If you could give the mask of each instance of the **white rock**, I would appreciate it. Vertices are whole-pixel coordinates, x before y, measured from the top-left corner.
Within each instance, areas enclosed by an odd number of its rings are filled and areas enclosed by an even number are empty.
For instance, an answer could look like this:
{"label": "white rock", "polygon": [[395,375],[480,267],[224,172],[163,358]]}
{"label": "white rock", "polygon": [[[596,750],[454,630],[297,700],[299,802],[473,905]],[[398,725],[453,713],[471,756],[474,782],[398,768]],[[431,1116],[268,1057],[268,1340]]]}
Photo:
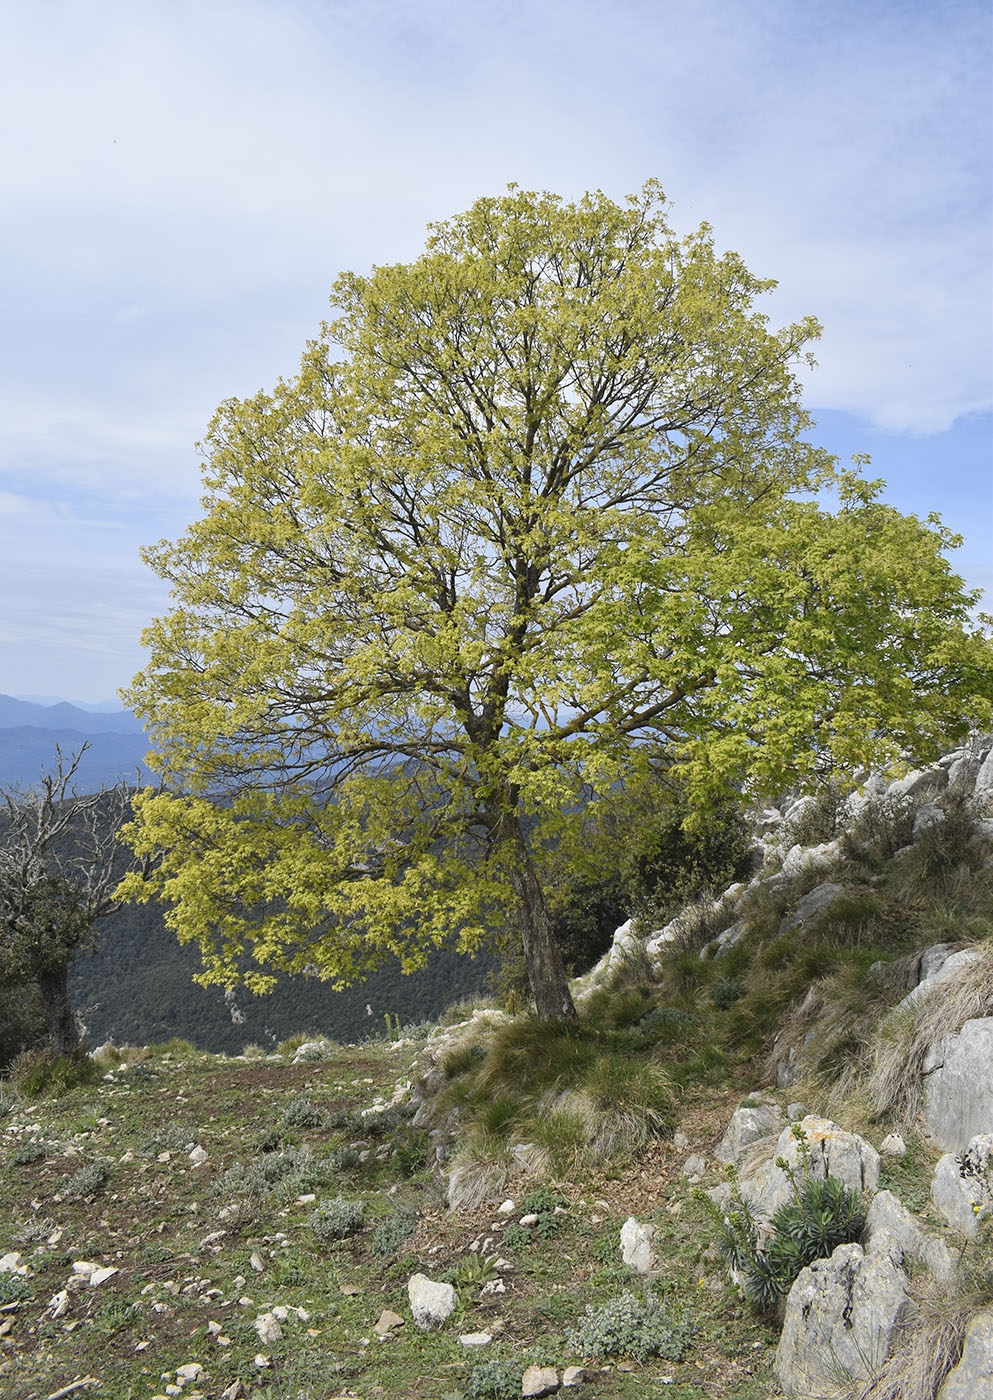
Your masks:
{"label": "white rock", "polygon": [[771,1216],[778,1207],[792,1199],[793,1193],[786,1173],[775,1165],[776,1158],[782,1158],[797,1171],[801,1170],[801,1149],[794,1135],[795,1126],[805,1134],[810,1174],[816,1178],[837,1177],[853,1191],[874,1190],[879,1177],[880,1157],[874,1147],[859,1135],[845,1131],[830,1120],[808,1115],[798,1124],[784,1129],[775,1145],[761,1161],[741,1167],[740,1186],[742,1193],[762,1216]]}
{"label": "white rock", "polygon": [[11,1273],[23,1277],[27,1276],[29,1271],[27,1265],[23,1263],[19,1252],[10,1252],[0,1257],[0,1273]]}
{"label": "white rock", "polygon": [[278,1340],[283,1336],[281,1324],[272,1312],[266,1312],[256,1318],[253,1325],[262,1344],[270,1344]]}
{"label": "white rock", "polygon": [[534,1365],[527,1368],[523,1375],[521,1393],[522,1397],[542,1397],[558,1391],[560,1384],[558,1373],[555,1367],[542,1367]]}
{"label": "white rock", "polygon": [[469,1348],[480,1348],[489,1344],[492,1340],[492,1335],[487,1332],[473,1332],[475,1333],[464,1334],[459,1336],[459,1343],[463,1346]]}
{"label": "white rock", "polygon": [[901,1158],[905,1156],[907,1151],[905,1141],[899,1133],[890,1133],[885,1137],[880,1145],[880,1155],[896,1158]]}
{"label": "white rock", "polygon": [[118,1267],[97,1267],[93,1269],[89,1276],[88,1281],[91,1287],[98,1287],[120,1271]]}
{"label": "white rock", "polygon": [[[942,1038],[930,1051],[924,1061],[924,1116],[931,1134],[940,1146],[953,1151],[962,1151],[976,1134],[993,1133],[993,1016],[967,1020],[959,1032]],[[961,955],[947,958],[938,977]]]}
{"label": "white rock", "polygon": [[714,1154],[719,1161],[727,1163],[736,1163],[747,1146],[764,1138],[781,1132],[784,1125],[784,1117],[777,1103],[770,1101],[740,1106],[734,1111],[728,1126],[717,1147]]}
{"label": "white rock", "polygon": [[906,1289],[907,1277],[886,1255],[866,1256],[859,1244],[838,1245],[830,1259],[820,1259],[801,1271],[788,1296],[783,1329],[773,1366],[786,1392],[806,1397],[819,1396],[846,1376],[855,1379],[876,1373],[887,1357],[895,1333],[913,1311]]}
{"label": "white rock", "polygon": [[521,1216],[519,1223],[522,1226],[527,1227],[531,1227],[537,1224],[539,1218],[538,1214],[532,1212]]}
{"label": "white rock", "polygon": [[513,1214],[516,1208],[515,1202],[511,1199],[507,1199],[498,1206],[496,1213],[502,1216],[509,1216]]}
{"label": "white rock", "polygon": [[200,1165],[208,1160],[208,1154],[202,1146],[197,1144],[188,1155],[191,1162],[195,1165]]}
{"label": "white rock", "polygon": [[949,1153],[942,1156],[936,1166],[931,1188],[931,1198],[935,1207],[953,1228],[970,1238],[975,1238],[978,1232],[978,1216],[983,1211],[993,1207],[993,1135],[981,1134],[972,1139],[964,1153],[957,1155]]}
{"label": "white rock", "polygon": [[625,1265],[637,1273],[647,1275],[652,1271],[656,1263],[654,1247],[655,1227],[649,1224],[642,1224],[634,1217],[629,1217],[621,1227],[620,1238],[622,1258]]}
{"label": "white rock", "polygon": [[176,1373],[177,1379],[184,1383],[189,1381],[198,1379],[204,1372],[204,1368],[200,1363],[192,1362],[181,1366],[177,1368]]}
{"label": "white rock", "polygon": [[681,1169],[681,1175],[693,1181],[698,1180],[707,1170],[706,1158],[695,1152],[687,1158]]}
{"label": "white rock", "polygon": [[424,1331],[445,1321],[455,1309],[457,1300],[455,1288],[447,1283],[433,1281],[423,1274],[419,1273],[411,1277],[408,1283],[408,1296],[415,1324]]}

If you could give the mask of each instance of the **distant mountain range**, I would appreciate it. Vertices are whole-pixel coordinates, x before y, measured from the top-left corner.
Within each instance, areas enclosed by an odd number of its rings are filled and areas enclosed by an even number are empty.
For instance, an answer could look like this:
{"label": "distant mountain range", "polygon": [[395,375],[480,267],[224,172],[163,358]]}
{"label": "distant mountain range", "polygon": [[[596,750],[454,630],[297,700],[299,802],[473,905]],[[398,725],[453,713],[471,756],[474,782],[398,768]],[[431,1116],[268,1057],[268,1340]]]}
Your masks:
{"label": "distant mountain range", "polygon": [[125,710],[85,709],[64,701],[44,705],[0,693],[0,786],[31,787],[37,783],[42,772],[53,769],[57,747],[66,756],[77,753],[85,743],[89,746],[80,763],[75,780],[80,790],[93,790],[122,781],[133,783],[137,772],[139,782],[152,778],[143,760],[150,746],[137,717]]}

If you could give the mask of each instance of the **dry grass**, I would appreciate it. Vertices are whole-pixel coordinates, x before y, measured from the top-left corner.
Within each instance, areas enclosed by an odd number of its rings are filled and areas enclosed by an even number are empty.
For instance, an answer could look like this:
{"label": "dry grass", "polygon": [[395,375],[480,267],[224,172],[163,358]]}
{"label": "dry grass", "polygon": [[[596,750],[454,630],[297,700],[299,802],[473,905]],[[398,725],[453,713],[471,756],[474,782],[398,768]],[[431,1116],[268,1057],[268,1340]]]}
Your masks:
{"label": "dry grass", "polygon": [[993,1014],[993,943],[976,945],[978,959],[923,995],[909,1007],[899,1007],[881,1024],[867,1083],[874,1111],[878,1115],[894,1113],[910,1124],[916,1120],[920,1107],[922,1066],[931,1048],[945,1036],[959,1032],[966,1021]]}
{"label": "dry grass", "polygon": [[959,1361],[970,1310],[964,1305],[932,1303],[924,1303],[901,1330],[893,1350],[880,1374],[847,1392],[846,1400],[934,1400],[947,1374]]}

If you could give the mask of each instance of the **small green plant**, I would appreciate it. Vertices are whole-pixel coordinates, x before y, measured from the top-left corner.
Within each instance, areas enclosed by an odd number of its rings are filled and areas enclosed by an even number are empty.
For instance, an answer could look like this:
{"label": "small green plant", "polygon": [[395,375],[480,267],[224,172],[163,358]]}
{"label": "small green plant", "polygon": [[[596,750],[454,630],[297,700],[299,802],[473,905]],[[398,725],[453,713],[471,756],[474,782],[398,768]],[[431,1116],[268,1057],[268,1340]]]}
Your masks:
{"label": "small green plant", "polygon": [[63,1193],[67,1196],[79,1198],[93,1196],[104,1188],[109,1178],[109,1169],[105,1163],[96,1161],[85,1165],[71,1177],[63,1188]]}
{"label": "small green plant", "polygon": [[453,1272],[454,1282],[458,1285],[468,1287],[480,1286],[498,1277],[496,1266],[497,1255],[484,1255],[479,1252],[470,1252],[461,1259]]}
{"label": "small green plant", "polygon": [[601,1305],[588,1305],[584,1316],[566,1336],[566,1345],[571,1352],[586,1357],[625,1357],[639,1362],[655,1355],[677,1363],[682,1357],[692,1335],[692,1326],[683,1318],[670,1317],[650,1292],[642,1300],[629,1291]]}
{"label": "small green plant", "polygon": [[362,1229],[364,1224],[365,1207],[362,1201],[350,1201],[338,1195],[333,1199],[324,1203],[308,1217],[307,1223],[318,1240],[326,1244],[340,1241]]}
{"label": "small green plant", "polygon": [[11,1153],[10,1161],[12,1165],[28,1165],[45,1158],[48,1150],[46,1145],[40,1141],[35,1139],[19,1144]]}
{"label": "small green plant", "polygon": [[495,1358],[475,1363],[468,1375],[465,1394],[471,1400],[515,1400],[520,1395],[522,1368],[519,1362]]}
{"label": "small green plant", "polygon": [[514,1222],[507,1226],[502,1235],[502,1242],[507,1248],[514,1249],[530,1244],[533,1238],[532,1233],[527,1227]]}
{"label": "small green plant", "polygon": [[300,1095],[288,1101],[283,1110],[281,1117],[282,1128],[292,1128],[297,1127],[308,1128],[321,1126],[324,1120],[324,1115],[313,1103],[307,1095]]}
{"label": "small green plant", "polygon": [[711,999],[716,1009],[724,1012],[745,994],[745,986],[738,980],[730,980],[716,985],[711,994]]}
{"label": "small green plant", "polygon": [[416,1225],[416,1216],[404,1211],[396,1211],[379,1222],[372,1231],[370,1238],[370,1247],[373,1254],[380,1256],[391,1256],[397,1254],[403,1245],[410,1237]]}
{"label": "small green plant", "polygon": [[17,1274],[10,1272],[2,1272],[0,1276],[0,1305],[5,1305],[9,1303],[15,1303],[29,1296],[31,1292],[29,1285],[24,1278]]}

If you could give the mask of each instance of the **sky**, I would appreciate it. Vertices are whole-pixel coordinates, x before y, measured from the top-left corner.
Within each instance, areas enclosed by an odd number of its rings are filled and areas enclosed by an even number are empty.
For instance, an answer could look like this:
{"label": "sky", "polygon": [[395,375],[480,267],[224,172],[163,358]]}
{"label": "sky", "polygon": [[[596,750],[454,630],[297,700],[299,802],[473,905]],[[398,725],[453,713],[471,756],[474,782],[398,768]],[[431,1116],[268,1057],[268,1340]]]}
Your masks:
{"label": "sky", "polygon": [[668,194],[679,233],[709,222],[718,247],[736,249],[754,273],[779,281],[763,308],[777,325],[812,313],[823,323],[817,369],[802,376],[816,441],[843,458],[866,451],[892,505],[920,516],[934,510],[964,538],[952,564],[993,610],[993,387],[990,81],[993,23],[987,0],[484,0],[0,0],[4,56],[0,101],[0,692],[105,702],[143,665],[140,630],[169,605],[165,586],[140,563],[139,546],[181,534],[200,512],[200,461],[195,449],[216,406],[291,376],[326,312],[329,287],[340,271],[411,260],[422,250],[426,227],[513,183],[574,198],[597,187],[618,202],[655,176]]}

